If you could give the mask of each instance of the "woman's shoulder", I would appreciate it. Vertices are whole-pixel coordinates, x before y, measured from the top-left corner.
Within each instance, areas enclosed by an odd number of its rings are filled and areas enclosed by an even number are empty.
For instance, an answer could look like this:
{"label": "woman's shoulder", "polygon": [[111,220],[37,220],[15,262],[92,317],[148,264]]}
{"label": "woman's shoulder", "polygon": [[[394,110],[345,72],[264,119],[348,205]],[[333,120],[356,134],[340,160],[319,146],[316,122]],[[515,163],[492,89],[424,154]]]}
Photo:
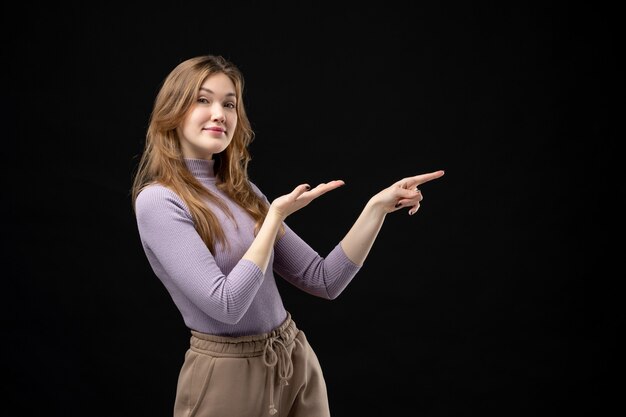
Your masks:
{"label": "woman's shoulder", "polygon": [[253,192],[256,194],[261,198],[266,201],[268,201],[268,200],[266,196],[261,190],[253,181],[249,181],[249,183],[251,187]]}
{"label": "woman's shoulder", "polygon": [[173,204],[177,206],[183,205],[182,199],[171,189],[164,185],[159,183],[150,183],[142,188],[137,195],[135,203],[137,211],[149,210],[157,208],[163,208],[164,206]]}
{"label": "woman's shoulder", "polygon": [[253,191],[258,194],[263,194],[258,186],[252,181],[250,180],[248,181]]}
{"label": "woman's shoulder", "polygon": [[162,184],[157,182],[153,182],[145,185],[137,194],[137,200],[142,199],[157,198],[165,196],[175,195],[174,191]]}

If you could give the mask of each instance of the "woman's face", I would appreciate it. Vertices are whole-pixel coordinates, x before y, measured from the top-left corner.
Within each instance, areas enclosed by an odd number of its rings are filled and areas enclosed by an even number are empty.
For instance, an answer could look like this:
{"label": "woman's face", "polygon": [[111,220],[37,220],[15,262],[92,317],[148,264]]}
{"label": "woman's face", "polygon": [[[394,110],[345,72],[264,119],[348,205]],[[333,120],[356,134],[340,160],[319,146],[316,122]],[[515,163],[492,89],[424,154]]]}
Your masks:
{"label": "woman's face", "polygon": [[222,152],[231,142],[237,123],[236,100],[236,91],[234,83],[223,72],[210,76],[205,80],[197,94],[196,101],[185,117],[179,129],[182,150],[184,158],[205,159],[212,159],[214,154]]}

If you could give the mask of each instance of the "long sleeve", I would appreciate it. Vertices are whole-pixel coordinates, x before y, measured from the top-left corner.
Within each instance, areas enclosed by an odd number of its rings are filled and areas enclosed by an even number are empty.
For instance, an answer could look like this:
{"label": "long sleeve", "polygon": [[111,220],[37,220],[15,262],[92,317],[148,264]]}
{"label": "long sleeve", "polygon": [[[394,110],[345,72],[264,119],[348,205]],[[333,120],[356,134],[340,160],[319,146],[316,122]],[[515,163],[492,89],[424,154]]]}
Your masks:
{"label": "long sleeve", "polygon": [[334,299],[340,295],[360,269],[359,266],[350,261],[339,244],[324,258],[293,231],[290,227],[285,224],[285,235],[280,238],[274,248],[274,262],[273,266],[276,273],[301,290],[316,296],[328,299]]}
{"label": "long sleeve", "polygon": [[[284,222],[285,234],[279,239],[274,247],[274,258],[273,269],[276,273],[296,287],[310,294],[327,299],[334,299],[340,295],[357,273],[361,267],[353,263],[347,256],[339,243],[324,258],[297,234]],[[266,203],[270,204],[269,198],[252,182],[252,186],[256,193],[264,199]]]}
{"label": "long sleeve", "polygon": [[180,300],[185,298],[207,315],[216,320],[229,324],[236,324],[247,311],[263,281],[264,273],[252,262],[239,259],[229,271],[222,271],[217,265],[215,257],[208,249],[195,229],[193,221],[182,200],[168,188],[156,184],[143,190],[138,196],[136,202],[136,210],[137,222],[142,244],[155,273],[163,282],[181,309],[187,304]]}

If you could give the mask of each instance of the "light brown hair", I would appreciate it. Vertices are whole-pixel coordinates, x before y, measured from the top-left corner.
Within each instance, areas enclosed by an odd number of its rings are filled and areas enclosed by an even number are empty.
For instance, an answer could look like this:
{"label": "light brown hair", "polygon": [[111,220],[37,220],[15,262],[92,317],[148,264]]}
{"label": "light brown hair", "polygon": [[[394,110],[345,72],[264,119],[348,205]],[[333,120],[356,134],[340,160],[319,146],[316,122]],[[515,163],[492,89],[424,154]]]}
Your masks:
{"label": "light brown hair", "polygon": [[196,101],[198,92],[204,81],[210,76],[221,73],[229,77],[235,86],[236,92],[236,109],[238,120],[232,141],[224,151],[214,155],[215,162],[216,186],[247,211],[256,222],[256,233],[267,213],[268,203],[254,191],[247,175],[247,167],[251,157],[247,148],[254,138],[254,133],[247,117],[243,102],[244,79],[242,73],[233,63],[219,55],[205,55],[188,59],[177,65],[164,80],[155,100],[147,131],[145,145],[133,182],[131,193],[132,204],[134,210],[137,196],[148,184],[158,183],[171,189],[183,200],[192,215],[196,229],[210,251],[214,252],[216,242],[227,243],[223,230],[216,217],[203,201],[207,199],[214,203],[232,218],[232,214],[221,200],[204,187],[189,171],[185,163],[177,129],[183,122],[186,115]]}

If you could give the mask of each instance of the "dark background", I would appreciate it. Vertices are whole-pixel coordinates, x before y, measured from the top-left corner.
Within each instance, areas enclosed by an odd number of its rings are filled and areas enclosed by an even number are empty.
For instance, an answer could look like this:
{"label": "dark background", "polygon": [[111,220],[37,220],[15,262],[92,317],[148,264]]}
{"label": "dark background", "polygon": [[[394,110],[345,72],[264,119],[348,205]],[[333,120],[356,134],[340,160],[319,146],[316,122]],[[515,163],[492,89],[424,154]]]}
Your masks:
{"label": "dark background", "polygon": [[340,297],[333,301],[312,298],[278,281],[287,308],[310,339],[325,372],[333,416],[378,415],[460,416],[597,415],[616,405],[621,392],[610,378],[618,374],[617,335],[624,318],[618,284],[623,279],[620,212],[624,202],[616,123],[622,100],[623,67],[618,66],[617,11],[596,2],[580,6],[546,1],[536,3],[384,3],[357,7],[333,3],[214,2],[150,4],[143,8],[96,3],[75,6],[18,4],[2,13],[3,101],[2,194],[4,289],[3,336],[4,416],[32,416],[41,407],[47,416],[171,416],[178,372],[190,337],[177,310],[150,267],[140,246],[129,193],[154,97],[165,75],[183,59],[206,53],[221,54],[236,62],[246,77],[245,99],[256,136],[251,148],[250,177],[272,199],[300,184],[343,179],[347,186],[326,195],[287,220],[322,256],[341,240],[369,197],[402,177],[444,168],[447,175],[422,187],[425,198],[417,217],[402,211],[389,216],[363,268]]}

